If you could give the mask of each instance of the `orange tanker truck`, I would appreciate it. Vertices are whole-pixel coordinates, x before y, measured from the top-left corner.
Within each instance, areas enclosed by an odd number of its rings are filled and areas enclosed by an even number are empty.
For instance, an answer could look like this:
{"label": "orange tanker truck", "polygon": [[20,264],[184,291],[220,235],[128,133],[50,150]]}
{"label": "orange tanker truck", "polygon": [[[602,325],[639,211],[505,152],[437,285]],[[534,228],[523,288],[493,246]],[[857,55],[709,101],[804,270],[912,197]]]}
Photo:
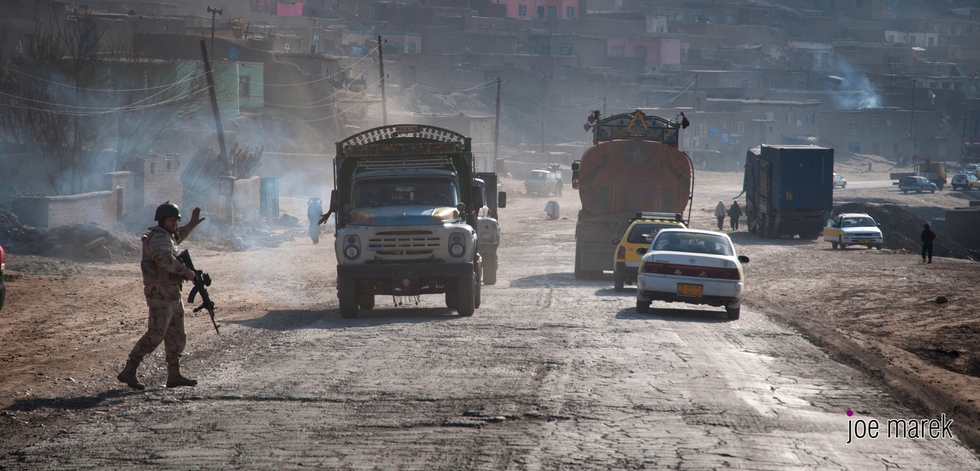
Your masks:
{"label": "orange tanker truck", "polygon": [[688,127],[686,117],[678,123],[637,111],[600,119],[597,110],[588,118],[591,124],[585,126],[593,132],[593,146],[585,151],[581,159],[572,163],[572,188],[579,190],[582,207],[578,214],[576,229],[575,278],[580,279],[599,278],[603,271],[613,271],[614,250],[632,218],[638,212],[662,212],[683,214],[687,208],[689,221],[693,190],[693,165],[689,155],[677,149],[680,129]]}

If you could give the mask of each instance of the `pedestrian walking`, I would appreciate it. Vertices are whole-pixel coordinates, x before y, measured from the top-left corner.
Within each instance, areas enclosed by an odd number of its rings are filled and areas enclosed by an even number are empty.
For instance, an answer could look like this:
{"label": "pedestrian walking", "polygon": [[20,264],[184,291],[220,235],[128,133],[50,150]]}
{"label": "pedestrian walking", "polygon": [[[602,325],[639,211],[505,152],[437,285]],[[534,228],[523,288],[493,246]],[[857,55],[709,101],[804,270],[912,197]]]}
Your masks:
{"label": "pedestrian walking", "polygon": [[739,219],[742,214],[742,212],[736,200],[732,205],[728,211],[728,215],[730,219],[730,227],[732,231],[738,231]]}
{"label": "pedestrian walking", "polygon": [[723,229],[724,220],[726,216],[726,209],[725,204],[720,199],[714,211],[717,221],[718,231],[722,231]]}
{"label": "pedestrian walking", "polygon": [[922,255],[923,263],[932,263],[933,249],[933,242],[936,238],[936,234],[932,231],[929,223],[925,223],[923,232],[921,233],[920,238],[922,242]]}
{"label": "pedestrian walking", "polygon": [[157,207],[154,219],[159,223],[149,229],[142,237],[142,255],[141,266],[144,288],[144,293],[149,310],[147,331],[137,342],[130,353],[125,368],[116,378],[133,389],[142,390],[146,387],[139,382],[136,372],[143,358],[163,342],[165,346],[165,357],[168,368],[167,387],[195,386],[198,381],[181,376],[179,368],[179,362],[186,343],[184,327],[184,309],[181,292],[182,282],[192,280],[201,275],[177,260],[177,245],[184,241],[193,229],[204,220],[200,215],[200,208],[194,208],[190,222],[181,227],[177,227],[181,217],[178,206],[168,201]]}

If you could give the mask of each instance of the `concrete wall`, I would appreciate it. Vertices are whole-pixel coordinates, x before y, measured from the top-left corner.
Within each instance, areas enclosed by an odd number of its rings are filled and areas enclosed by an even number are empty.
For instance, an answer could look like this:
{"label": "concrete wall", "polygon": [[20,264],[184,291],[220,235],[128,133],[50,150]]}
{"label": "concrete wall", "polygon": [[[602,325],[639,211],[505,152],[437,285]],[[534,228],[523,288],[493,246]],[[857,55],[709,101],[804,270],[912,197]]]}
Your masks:
{"label": "concrete wall", "polygon": [[148,205],[157,205],[169,201],[179,206],[183,205],[182,198],[183,188],[180,179],[181,163],[179,158],[164,156],[154,156],[143,159],[143,187],[142,192],[143,198],[141,206]]}
{"label": "concrete wall", "polygon": [[235,180],[233,197],[234,205],[235,221],[252,220],[259,218],[261,183],[261,177],[250,177],[252,178]]}
{"label": "concrete wall", "polygon": [[15,211],[22,222],[27,225],[49,229],[62,226],[87,223],[94,223],[103,228],[113,228],[116,222],[117,206],[116,194],[112,191],[100,191],[75,195],[63,196],[29,196],[19,199],[15,204]]}
{"label": "concrete wall", "polygon": [[945,235],[959,244],[968,249],[975,250],[980,250],[980,220],[980,207],[972,207],[970,208],[958,208],[946,211],[945,220]]}

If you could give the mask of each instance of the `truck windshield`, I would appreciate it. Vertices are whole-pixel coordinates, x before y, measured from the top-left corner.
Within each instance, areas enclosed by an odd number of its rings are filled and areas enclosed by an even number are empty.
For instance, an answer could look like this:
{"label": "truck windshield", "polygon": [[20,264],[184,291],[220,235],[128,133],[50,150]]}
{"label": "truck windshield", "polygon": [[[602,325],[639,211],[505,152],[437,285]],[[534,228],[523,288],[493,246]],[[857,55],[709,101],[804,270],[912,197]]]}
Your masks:
{"label": "truck windshield", "polygon": [[457,186],[454,181],[442,178],[415,178],[411,180],[404,179],[366,180],[355,183],[353,191],[353,208],[373,207],[393,205],[409,205],[413,204],[437,206],[456,206],[459,202]]}

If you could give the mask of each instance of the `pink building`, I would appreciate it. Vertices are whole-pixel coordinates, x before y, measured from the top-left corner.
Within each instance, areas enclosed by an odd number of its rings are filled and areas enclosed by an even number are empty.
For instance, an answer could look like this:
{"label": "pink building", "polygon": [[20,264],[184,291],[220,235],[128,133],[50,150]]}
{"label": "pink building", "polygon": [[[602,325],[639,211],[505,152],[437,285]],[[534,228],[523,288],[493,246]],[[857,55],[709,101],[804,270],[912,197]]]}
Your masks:
{"label": "pink building", "polygon": [[579,14],[578,10],[579,0],[497,0],[496,3],[506,5],[506,17],[511,18],[554,19],[569,19],[577,17]]}

